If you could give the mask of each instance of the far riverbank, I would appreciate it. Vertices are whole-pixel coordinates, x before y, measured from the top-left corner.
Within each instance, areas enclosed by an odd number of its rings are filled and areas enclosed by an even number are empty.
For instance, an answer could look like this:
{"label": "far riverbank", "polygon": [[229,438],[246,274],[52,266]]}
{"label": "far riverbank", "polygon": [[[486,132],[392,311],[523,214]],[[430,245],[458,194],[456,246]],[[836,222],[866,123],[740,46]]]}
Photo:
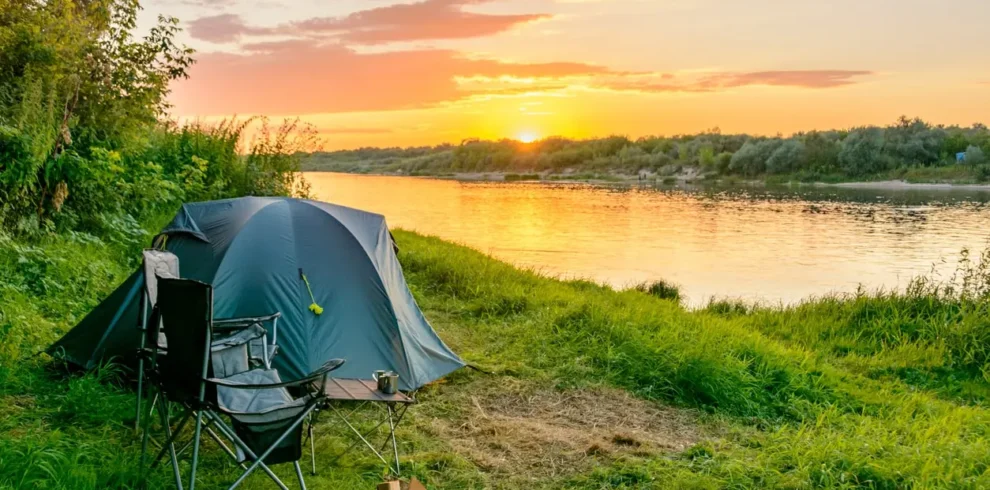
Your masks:
{"label": "far riverbank", "polygon": [[593,184],[616,184],[654,186],[693,187],[712,185],[727,185],[749,187],[786,186],[834,187],[854,189],[892,191],[905,190],[916,190],[927,191],[952,190],[990,191],[990,183],[940,182],[914,182],[900,179],[842,182],[805,182],[798,180],[775,179],[771,181],[754,179],[743,179],[732,176],[702,175],[694,169],[684,169],[687,171],[671,176],[662,176],[651,173],[632,175],[608,173],[572,173],[552,174],[497,172],[465,172],[434,174],[391,172],[339,172],[370,175],[416,177],[471,182],[575,182]]}

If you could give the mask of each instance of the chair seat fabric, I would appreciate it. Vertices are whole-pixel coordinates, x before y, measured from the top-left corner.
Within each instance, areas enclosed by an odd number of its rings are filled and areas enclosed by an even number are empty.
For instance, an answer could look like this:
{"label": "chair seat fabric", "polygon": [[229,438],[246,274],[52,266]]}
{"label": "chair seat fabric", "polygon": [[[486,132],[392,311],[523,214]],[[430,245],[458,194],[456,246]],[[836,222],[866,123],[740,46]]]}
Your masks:
{"label": "chair seat fabric", "polygon": [[[286,388],[273,388],[259,389],[237,388],[217,386],[218,408],[239,422],[246,424],[265,424],[294,418],[303,411],[311,397],[308,395],[294,400]],[[255,369],[234,375],[224,379],[224,381],[247,385],[260,384],[276,384],[282,382],[276,370]]]}
{"label": "chair seat fabric", "polygon": [[[275,441],[306,408],[312,396],[308,395],[294,400],[285,388],[268,388],[258,389],[217,386],[218,409],[230,416],[233,421],[233,427],[238,436],[258,455],[272,445]],[[302,425],[298,425],[275,449],[265,460],[266,464],[273,464],[297,461],[301,456]],[[247,385],[282,383],[276,370],[255,369],[227,377],[224,381]],[[237,447],[236,454],[238,462],[249,459],[241,449]]]}

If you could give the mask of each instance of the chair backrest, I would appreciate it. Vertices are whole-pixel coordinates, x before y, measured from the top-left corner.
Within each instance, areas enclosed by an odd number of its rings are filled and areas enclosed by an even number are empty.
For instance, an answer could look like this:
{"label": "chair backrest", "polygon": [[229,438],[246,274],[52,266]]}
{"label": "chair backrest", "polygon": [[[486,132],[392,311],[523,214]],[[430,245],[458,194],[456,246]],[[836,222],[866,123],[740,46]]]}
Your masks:
{"label": "chair backrest", "polygon": [[152,249],[147,249],[143,251],[143,259],[145,286],[147,297],[151,305],[157,304],[158,292],[158,277],[169,278],[176,278],[180,277],[179,264],[179,260],[177,256],[170,252],[162,250]]}
{"label": "chair backrest", "polygon": [[145,332],[144,345],[156,346],[160,345],[159,333],[161,329],[160,313],[157,307],[158,293],[158,277],[175,278],[180,277],[179,268],[179,258],[171,252],[155,249],[144,249],[143,254],[143,266],[145,289],[144,301],[151,306],[150,315]]}
{"label": "chair backrest", "polygon": [[161,315],[168,344],[167,353],[160,362],[160,374],[169,398],[174,401],[187,401],[202,400],[205,395],[215,400],[215,393],[204,393],[205,384],[202,379],[212,376],[210,361],[212,336],[213,290],[211,285],[188,279],[168,278],[158,277],[158,308]]}

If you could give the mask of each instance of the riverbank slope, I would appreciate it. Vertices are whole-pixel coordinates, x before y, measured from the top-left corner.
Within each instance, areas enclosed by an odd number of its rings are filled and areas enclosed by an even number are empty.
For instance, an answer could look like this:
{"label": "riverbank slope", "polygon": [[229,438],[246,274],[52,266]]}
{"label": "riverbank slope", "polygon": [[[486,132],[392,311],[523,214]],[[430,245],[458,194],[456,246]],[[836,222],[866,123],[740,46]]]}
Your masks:
{"label": "riverbank slope", "polygon": [[[984,435],[990,430],[990,387],[983,375],[990,367],[987,285],[981,282],[984,266],[971,265],[967,288],[950,290],[922,280],[905,295],[882,294],[820,299],[789,308],[754,309],[737,303],[715,303],[700,311],[688,311],[674,301],[636,290],[618,291],[583,281],[560,281],[521,270],[464,247],[408,232],[395,231],[410,289],[443,339],[466,359],[493,374],[465,369],[422,391],[400,434],[405,470],[435,488],[694,488],[843,487],[885,488],[990,486],[990,443]],[[131,271],[138,247],[63,235],[27,241],[0,237],[0,410],[0,488],[116,488],[137,486],[137,439],[127,427],[134,395],[123,387],[121,367],[110,364],[94,373],[67,374],[44,355],[34,355],[74,324]],[[359,453],[330,467],[331,454],[345,446],[338,427],[326,418],[317,431],[319,476],[309,478],[310,488],[371,488],[381,472],[375,460]],[[208,488],[237,476],[218,448],[207,446],[200,482]],[[152,473],[149,488],[168,488],[168,472],[161,468]],[[267,480],[257,476],[245,488],[266,488]]]}

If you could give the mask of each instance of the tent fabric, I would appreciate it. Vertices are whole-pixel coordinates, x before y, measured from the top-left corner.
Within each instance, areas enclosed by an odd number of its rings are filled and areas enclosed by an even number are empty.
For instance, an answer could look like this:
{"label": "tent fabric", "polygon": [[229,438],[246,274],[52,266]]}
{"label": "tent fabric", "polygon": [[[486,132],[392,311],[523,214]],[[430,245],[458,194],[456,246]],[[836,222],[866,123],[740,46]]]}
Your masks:
{"label": "tent fabric", "polygon": [[[217,318],[264,316],[279,311],[278,355],[272,364],[287,379],[300,379],[333,357],[347,360],[335,374],[343,378],[369,378],[374,370],[385,369],[399,373],[401,390],[415,389],[440,378],[466,364],[442,342],[423,315],[407,287],[385,219],[380,215],[318,201],[301,199],[250,197],[186,204],[161,232],[168,237],[165,248],[179,257],[182,277],[212,283],[215,291],[214,314]],[[65,336],[49,348],[50,353],[61,352],[68,361],[90,369],[103,359],[118,356],[126,359],[134,353],[139,341],[138,314],[144,272],[138,270]],[[308,306],[315,301],[325,311],[317,316]],[[302,277],[304,273],[312,289],[312,299]]]}

